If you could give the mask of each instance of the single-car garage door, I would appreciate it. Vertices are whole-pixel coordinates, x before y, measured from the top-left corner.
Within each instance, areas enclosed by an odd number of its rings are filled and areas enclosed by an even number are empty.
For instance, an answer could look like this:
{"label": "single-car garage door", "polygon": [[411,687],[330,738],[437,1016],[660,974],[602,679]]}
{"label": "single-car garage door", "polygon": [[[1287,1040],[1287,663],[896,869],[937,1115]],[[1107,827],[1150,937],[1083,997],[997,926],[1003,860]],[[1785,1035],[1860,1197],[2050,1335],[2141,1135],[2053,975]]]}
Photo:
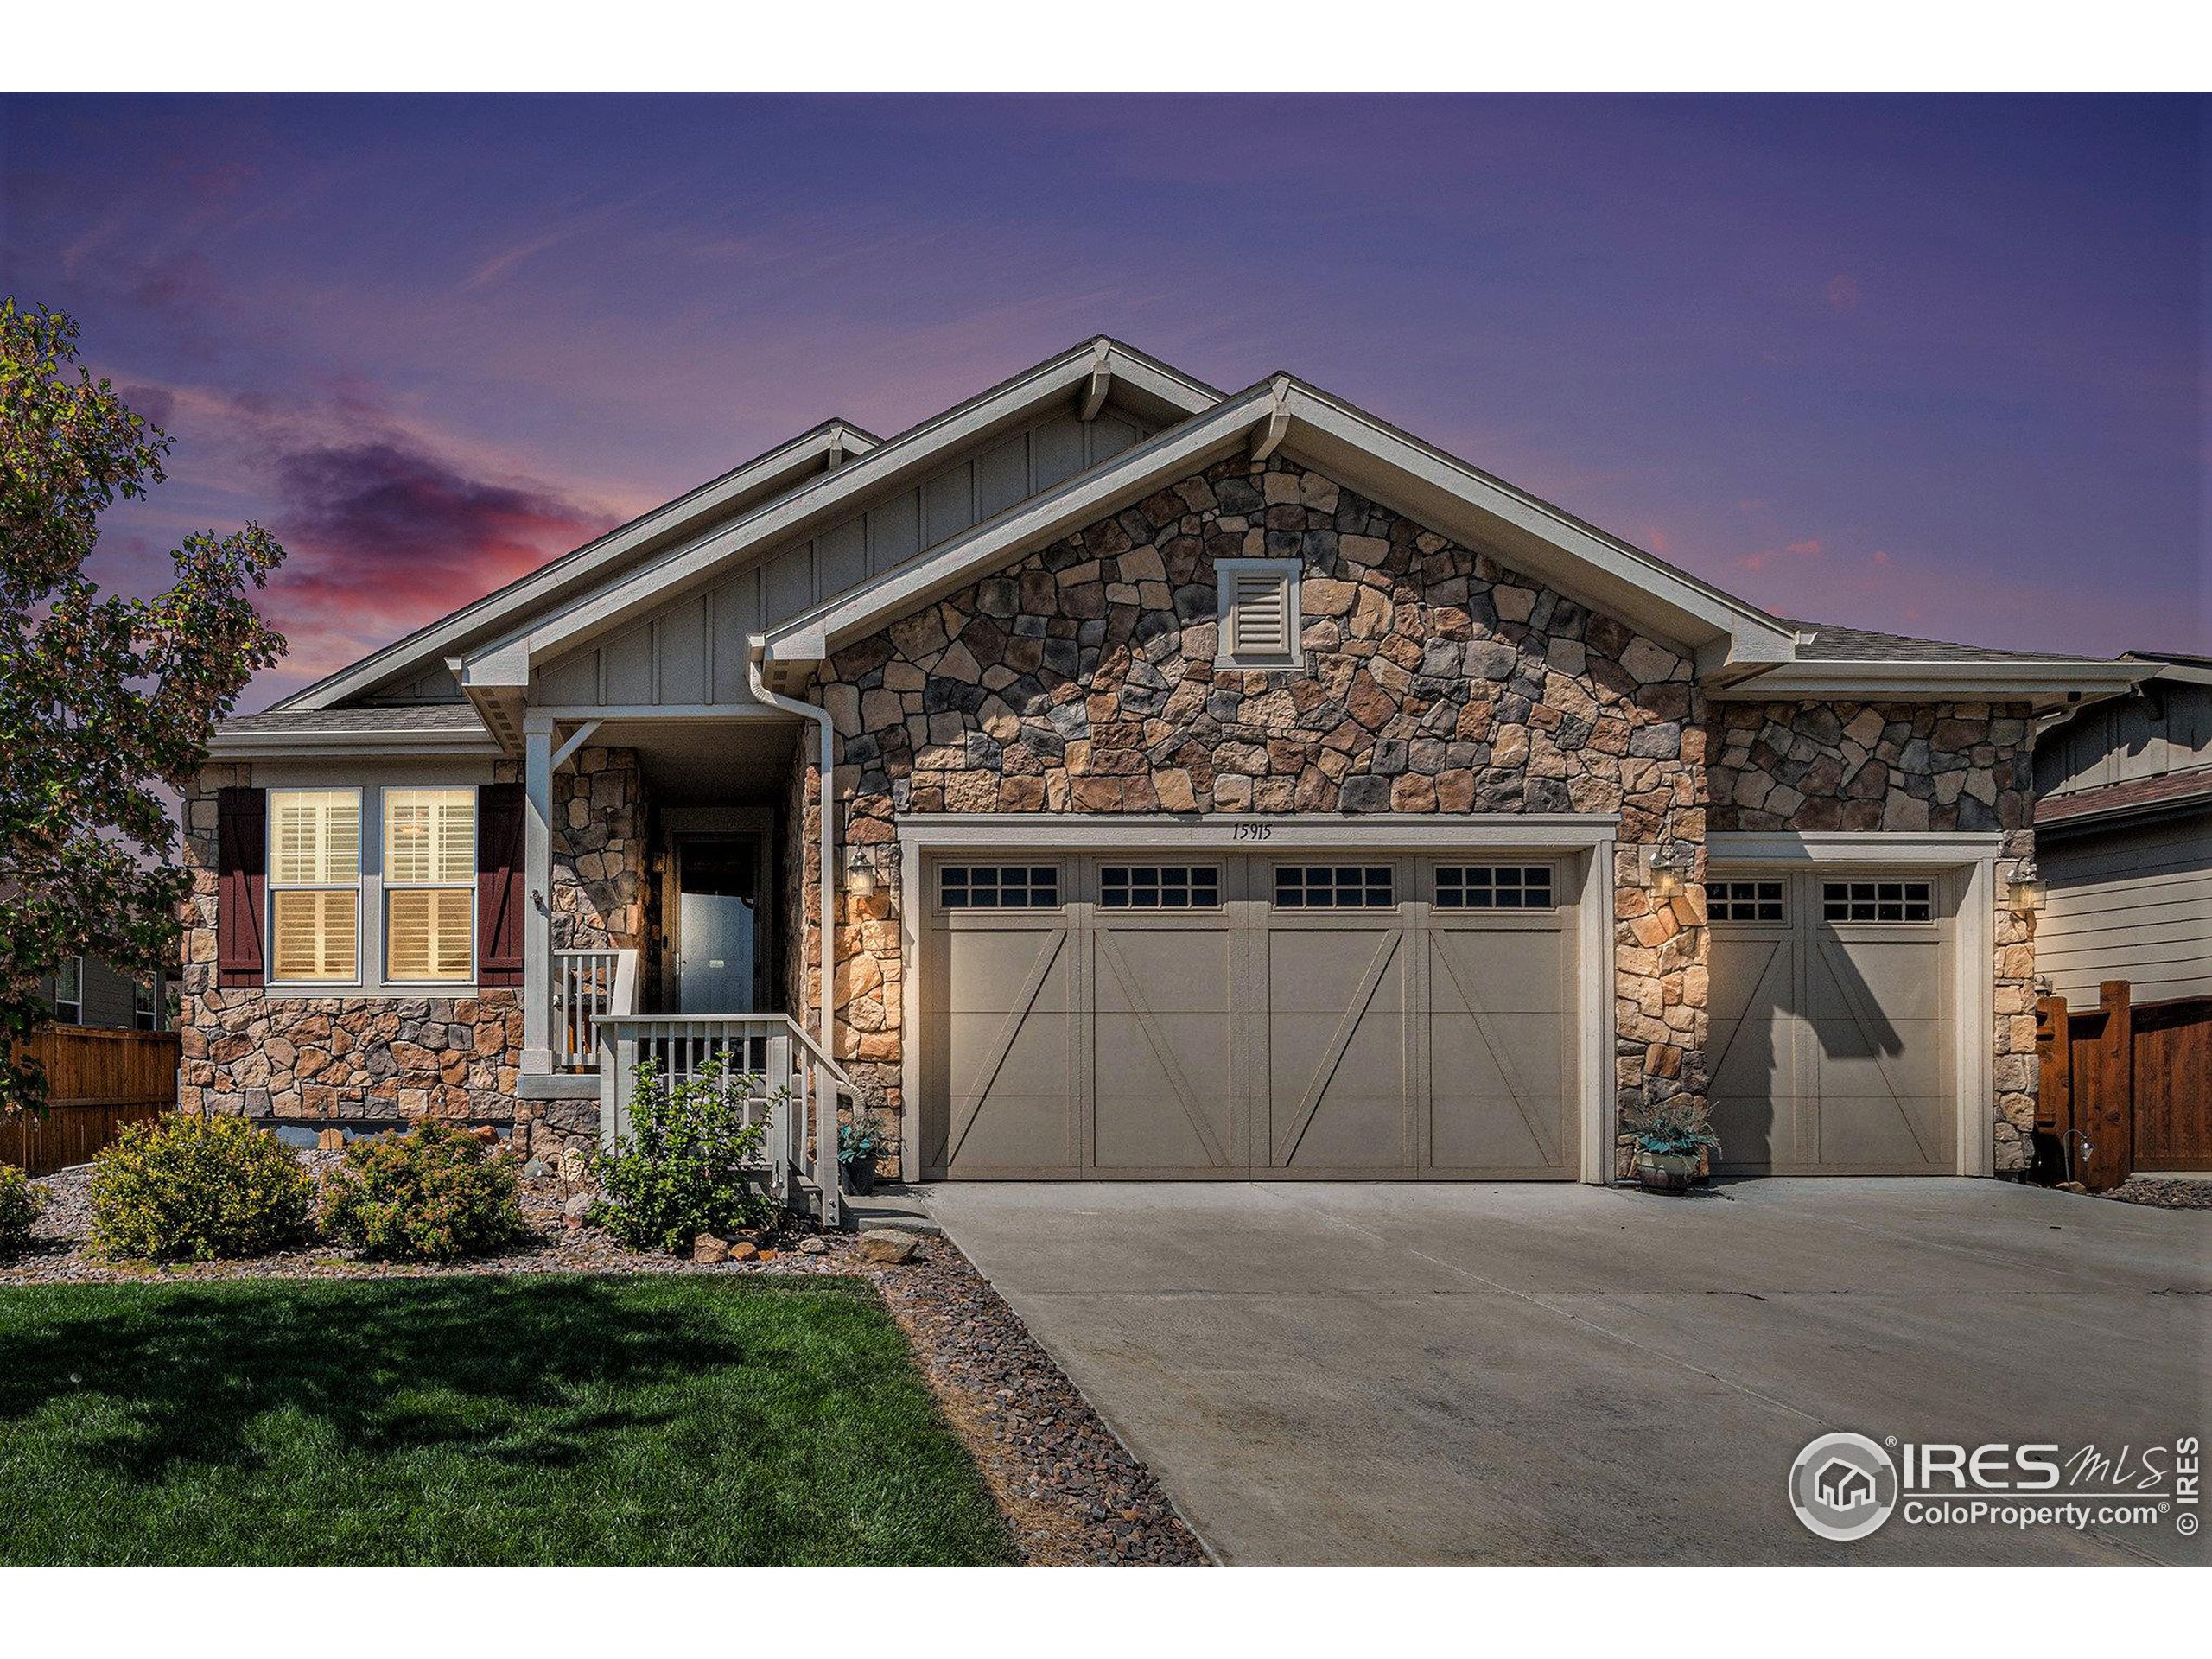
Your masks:
{"label": "single-car garage door", "polygon": [[1577,1168],[1573,857],[1236,853],[1173,857],[1149,850],[1033,857],[944,855],[924,865],[920,1067],[924,1173],[938,1179],[1569,1179]]}
{"label": "single-car garage door", "polygon": [[1954,1003],[1955,883],[1942,874],[1843,873],[1715,868],[1707,884],[1711,983],[1709,1052],[1713,1117],[1723,1172],[1803,1174],[1950,1174],[1957,1169]]}

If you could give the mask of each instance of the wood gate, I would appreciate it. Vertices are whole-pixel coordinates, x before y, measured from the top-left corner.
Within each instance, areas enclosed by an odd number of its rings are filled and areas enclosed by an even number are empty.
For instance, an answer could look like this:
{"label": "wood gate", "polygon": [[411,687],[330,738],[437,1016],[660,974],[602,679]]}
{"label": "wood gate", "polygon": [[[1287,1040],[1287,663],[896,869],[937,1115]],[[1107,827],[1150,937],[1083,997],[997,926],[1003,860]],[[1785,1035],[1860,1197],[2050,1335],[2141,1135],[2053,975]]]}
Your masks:
{"label": "wood gate", "polygon": [[2063,1174],[2097,1192],[2117,1185],[2134,1172],[2212,1170],[2212,998],[2190,998],[2145,1004],[2132,1003],[2129,982],[2104,982],[2096,1007],[2073,1010],[2063,998],[2044,997],[2037,1004],[2037,1048],[2040,1073],[2037,1128],[2058,1140]]}

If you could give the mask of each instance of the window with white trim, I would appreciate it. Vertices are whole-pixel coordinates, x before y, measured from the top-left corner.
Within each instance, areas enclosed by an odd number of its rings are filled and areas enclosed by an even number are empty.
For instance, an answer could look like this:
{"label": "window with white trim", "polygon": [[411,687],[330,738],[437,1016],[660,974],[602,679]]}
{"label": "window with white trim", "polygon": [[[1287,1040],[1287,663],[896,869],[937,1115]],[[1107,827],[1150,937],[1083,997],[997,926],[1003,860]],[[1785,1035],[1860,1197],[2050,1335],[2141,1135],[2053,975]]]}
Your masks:
{"label": "window with white trim", "polygon": [[1436,870],[1434,902],[1437,908],[1448,910],[1499,909],[1549,909],[1554,906],[1553,871],[1550,866],[1499,865],[1440,866]]}
{"label": "window with white trim", "polygon": [[1927,923],[1933,921],[1933,883],[1929,880],[1850,880],[1822,882],[1823,920],[1831,923]]}
{"label": "window with white trim", "polygon": [[133,991],[134,1025],[138,1030],[151,1031],[158,1028],[157,1008],[155,982],[149,977],[134,982]]}
{"label": "window with white trim", "polygon": [[1294,668],[1301,663],[1299,639],[1300,612],[1299,589],[1300,563],[1295,560],[1231,558],[1216,561],[1219,627],[1216,665],[1251,670]]}
{"label": "window with white trim", "polygon": [[1217,909],[1221,903],[1219,868],[1212,865],[1105,865],[1100,870],[1100,906],[1105,909]]}
{"label": "window with white trim", "polygon": [[940,869],[940,904],[945,910],[1007,910],[1057,908],[1060,903],[1058,868],[1052,865],[946,865]]}
{"label": "window with white trim", "polygon": [[1783,922],[1785,918],[1783,880],[1717,880],[1706,883],[1708,919],[1714,922]]}
{"label": "window with white trim", "polygon": [[1274,902],[1278,908],[1313,910],[1392,908],[1395,904],[1394,868],[1388,865],[1287,865],[1277,867],[1274,873]]}
{"label": "window with white trim", "polygon": [[84,957],[79,955],[63,958],[56,968],[52,1007],[57,1023],[73,1025],[81,1023],[83,1012]]}
{"label": "window with white trim", "polygon": [[476,800],[474,788],[389,788],[383,792],[385,840],[384,866],[385,977],[397,982],[466,982],[473,978],[476,886]]}
{"label": "window with white trim", "polygon": [[359,978],[360,903],[360,795],[355,790],[270,790],[268,796],[270,940],[270,977],[273,982],[353,982]]}

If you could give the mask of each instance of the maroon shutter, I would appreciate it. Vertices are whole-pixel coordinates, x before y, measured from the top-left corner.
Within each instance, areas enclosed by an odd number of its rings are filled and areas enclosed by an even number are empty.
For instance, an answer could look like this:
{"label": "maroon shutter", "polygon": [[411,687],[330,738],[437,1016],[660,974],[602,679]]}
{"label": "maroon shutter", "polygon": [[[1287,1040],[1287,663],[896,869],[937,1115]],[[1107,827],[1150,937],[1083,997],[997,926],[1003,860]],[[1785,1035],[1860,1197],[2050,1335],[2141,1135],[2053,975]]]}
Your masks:
{"label": "maroon shutter", "polygon": [[519,986],[524,981],[524,792],[520,784],[499,784],[480,786],[478,795],[478,896],[479,984],[482,986]]}
{"label": "maroon shutter", "polygon": [[265,955],[264,939],[267,835],[266,793],[250,787],[223,787],[218,794],[218,984],[221,986],[257,986],[264,982]]}

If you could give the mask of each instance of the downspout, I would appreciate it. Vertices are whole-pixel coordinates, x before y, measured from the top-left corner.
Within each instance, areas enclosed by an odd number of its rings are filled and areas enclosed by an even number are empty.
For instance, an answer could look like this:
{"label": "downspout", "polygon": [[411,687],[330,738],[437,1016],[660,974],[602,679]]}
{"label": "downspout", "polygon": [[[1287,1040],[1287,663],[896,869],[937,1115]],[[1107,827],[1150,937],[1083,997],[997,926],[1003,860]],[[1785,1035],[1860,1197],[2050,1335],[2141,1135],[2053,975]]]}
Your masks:
{"label": "downspout", "polygon": [[833,1033],[836,839],[832,798],[835,759],[833,723],[827,709],[816,703],[783,696],[767,688],[762,671],[766,640],[756,635],[750,639],[747,663],[749,687],[763,703],[814,722],[818,734],[819,818],[819,965],[821,986],[818,1014],[818,1034],[823,1053],[834,1058]]}

